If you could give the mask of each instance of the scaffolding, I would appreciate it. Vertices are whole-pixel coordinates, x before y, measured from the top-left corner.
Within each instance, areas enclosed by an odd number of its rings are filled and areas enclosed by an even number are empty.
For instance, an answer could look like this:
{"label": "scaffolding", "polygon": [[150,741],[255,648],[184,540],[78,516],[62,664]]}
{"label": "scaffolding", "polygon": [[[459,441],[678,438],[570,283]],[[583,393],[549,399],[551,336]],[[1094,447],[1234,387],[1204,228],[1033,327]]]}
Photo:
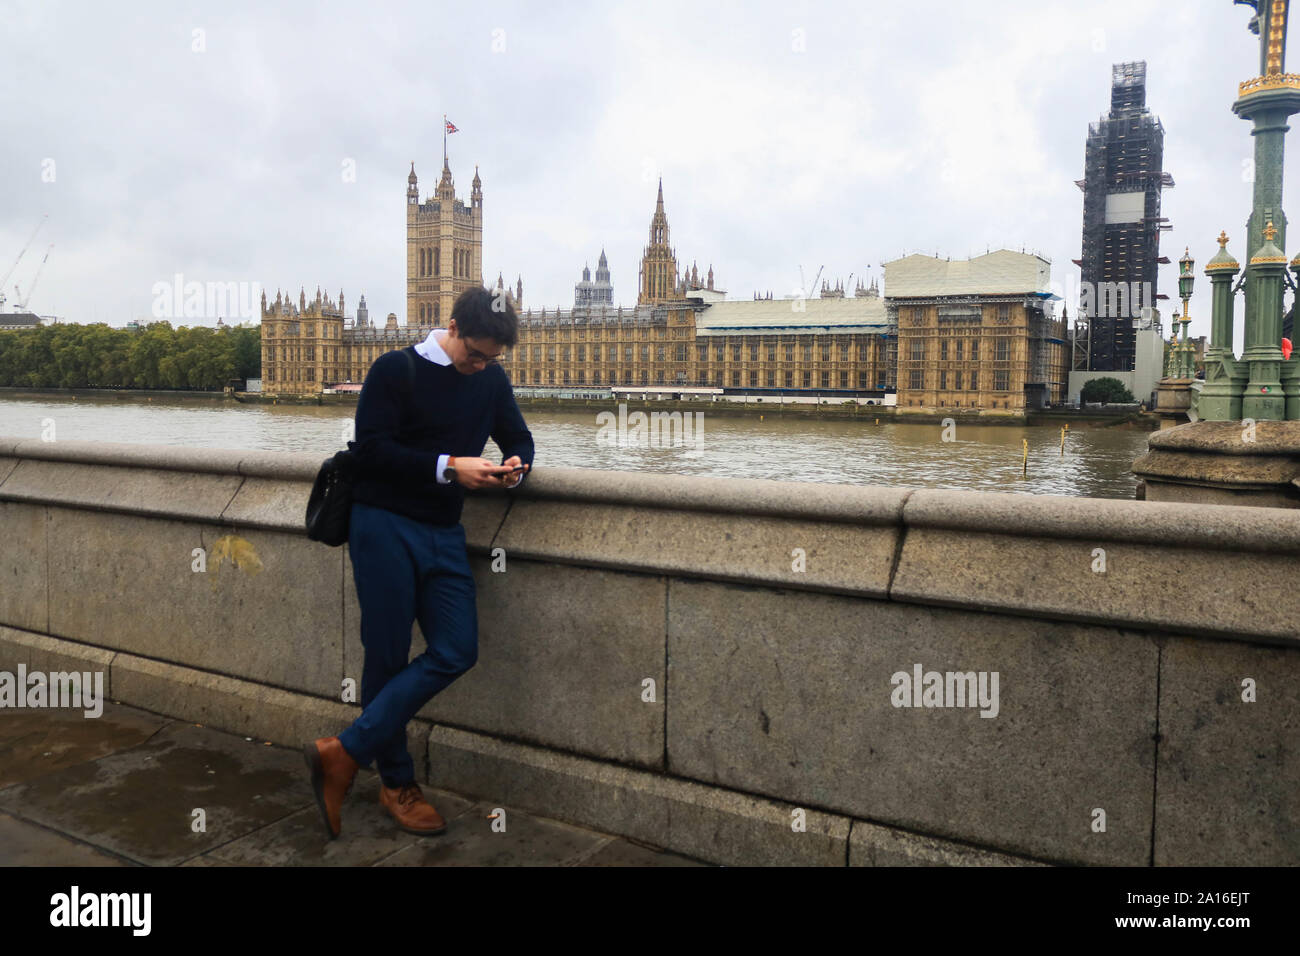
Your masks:
{"label": "scaffolding", "polygon": [[1071,360],[1070,369],[1077,371],[1085,371],[1090,370],[1091,355],[1090,350],[1090,321],[1085,317],[1077,314],[1071,339]]}
{"label": "scaffolding", "polygon": [[[1076,182],[1084,192],[1081,276],[1085,297],[1077,313],[1073,368],[1126,371],[1135,368],[1135,328],[1158,300],[1159,237],[1172,226],[1160,211],[1161,189],[1174,187],[1173,176],[1162,170],[1164,131],[1159,119],[1146,108],[1146,62],[1140,61],[1113,65],[1110,114],[1090,126],[1085,151],[1085,178]],[[1086,362],[1078,355],[1078,328],[1082,326],[1088,352]],[[1122,303],[1128,310],[1116,310]]]}

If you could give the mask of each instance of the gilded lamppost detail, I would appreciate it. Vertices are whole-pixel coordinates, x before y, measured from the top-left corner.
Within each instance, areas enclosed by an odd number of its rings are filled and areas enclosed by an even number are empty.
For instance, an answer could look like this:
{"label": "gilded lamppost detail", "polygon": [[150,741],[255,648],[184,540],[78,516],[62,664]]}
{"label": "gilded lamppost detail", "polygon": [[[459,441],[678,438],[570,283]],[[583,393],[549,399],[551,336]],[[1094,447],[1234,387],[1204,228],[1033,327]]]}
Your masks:
{"label": "gilded lamppost detail", "polygon": [[1265,74],[1270,76],[1282,74],[1284,53],[1287,10],[1287,0],[1273,0],[1271,5],[1272,15],[1269,23],[1268,44],[1265,68]]}

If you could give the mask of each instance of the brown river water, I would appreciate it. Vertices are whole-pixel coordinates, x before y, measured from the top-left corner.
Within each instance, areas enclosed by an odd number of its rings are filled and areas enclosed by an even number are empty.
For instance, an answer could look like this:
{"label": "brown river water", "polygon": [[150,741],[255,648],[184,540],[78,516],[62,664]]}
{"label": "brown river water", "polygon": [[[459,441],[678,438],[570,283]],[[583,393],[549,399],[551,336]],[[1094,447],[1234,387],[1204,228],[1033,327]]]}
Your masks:
{"label": "brown river water", "polygon": [[[704,412],[703,430],[693,429],[688,442],[681,433],[637,431],[630,409],[627,430],[618,431],[616,403],[610,402],[606,419],[597,420],[598,409],[559,411],[523,410],[536,445],[535,464],[625,471],[865,485],[882,485],[1133,499],[1136,483],[1130,466],[1146,449],[1146,432],[1113,428],[1071,428],[1062,456],[1059,430],[1056,426],[958,425],[946,435],[941,424],[875,424],[867,421],[808,421],[790,418],[722,417]],[[345,445],[356,406],[251,405],[158,398],[151,401],[61,397],[48,399],[0,398],[0,437],[41,438],[52,423],[56,440],[147,443],[240,449],[318,452],[323,458]],[[1023,440],[1029,445],[1028,476],[1022,476]],[[485,458],[497,455],[491,440]]]}

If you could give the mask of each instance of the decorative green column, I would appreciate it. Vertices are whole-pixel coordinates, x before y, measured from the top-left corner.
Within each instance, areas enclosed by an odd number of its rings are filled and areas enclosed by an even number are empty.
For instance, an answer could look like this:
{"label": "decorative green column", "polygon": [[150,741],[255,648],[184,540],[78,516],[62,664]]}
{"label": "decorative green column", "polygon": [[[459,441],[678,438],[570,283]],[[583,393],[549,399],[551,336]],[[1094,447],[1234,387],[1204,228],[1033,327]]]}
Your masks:
{"label": "decorative green column", "polygon": [[[1258,421],[1286,419],[1285,397],[1280,377],[1282,357],[1280,346],[1284,283],[1287,261],[1281,249],[1273,241],[1278,233],[1270,220],[1263,231],[1264,243],[1248,263],[1247,314],[1247,347],[1242,359],[1249,364],[1250,374],[1242,400],[1242,417]],[[1254,307],[1253,341],[1250,319],[1252,303]]]}
{"label": "decorative green column", "polygon": [[[1280,345],[1282,306],[1280,281],[1274,295],[1272,279],[1286,269],[1284,253],[1286,218],[1282,209],[1284,145],[1288,117],[1300,111],[1300,76],[1283,73],[1289,0],[1249,0],[1248,5],[1257,9],[1249,28],[1260,36],[1260,76],[1242,83],[1232,111],[1252,122],[1255,147],[1253,207],[1248,223],[1247,250],[1255,250],[1247,267],[1245,282],[1245,329],[1243,361],[1249,366],[1249,377],[1242,403],[1242,416],[1257,420],[1282,420],[1287,413],[1280,375],[1282,360]],[[1261,280],[1268,283],[1267,291],[1261,288]]]}
{"label": "decorative green column", "polygon": [[1222,231],[1219,238],[1220,251],[1207,264],[1205,271],[1211,282],[1212,292],[1211,336],[1205,359],[1205,384],[1195,401],[1195,409],[1200,419],[1211,421],[1235,421],[1241,419],[1242,394],[1246,381],[1246,369],[1236,362],[1233,339],[1234,297],[1232,286],[1241,266],[1227,251],[1228,236]]}

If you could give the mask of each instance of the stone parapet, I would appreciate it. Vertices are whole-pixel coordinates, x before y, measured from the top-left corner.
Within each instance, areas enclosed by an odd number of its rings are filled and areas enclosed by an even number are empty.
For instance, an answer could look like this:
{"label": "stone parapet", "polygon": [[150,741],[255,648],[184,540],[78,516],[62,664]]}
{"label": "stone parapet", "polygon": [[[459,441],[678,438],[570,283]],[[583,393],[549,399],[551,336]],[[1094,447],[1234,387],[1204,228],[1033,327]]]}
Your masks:
{"label": "stone parapet", "polygon": [[[409,728],[412,753],[428,756],[430,781],[722,863],[909,864],[1293,864],[1300,862],[1299,763],[1286,743],[1297,731],[1300,633],[1288,583],[1300,569],[1300,513],[1253,508],[630,474],[542,467],[516,492],[470,493],[463,513],[479,597],[479,664],[428,704]],[[359,615],[348,552],[307,541],[302,524],[310,482],[326,455],[0,440],[0,669],[77,661],[110,671],[113,697],[129,704],[288,744],[342,728],[358,710],[340,696],[360,675]],[[941,675],[938,700],[898,689],[918,668]],[[966,674],[998,678],[993,698],[964,700]],[[1257,703],[1241,700],[1245,678],[1260,686]],[[414,625],[412,655],[424,649]]]}

